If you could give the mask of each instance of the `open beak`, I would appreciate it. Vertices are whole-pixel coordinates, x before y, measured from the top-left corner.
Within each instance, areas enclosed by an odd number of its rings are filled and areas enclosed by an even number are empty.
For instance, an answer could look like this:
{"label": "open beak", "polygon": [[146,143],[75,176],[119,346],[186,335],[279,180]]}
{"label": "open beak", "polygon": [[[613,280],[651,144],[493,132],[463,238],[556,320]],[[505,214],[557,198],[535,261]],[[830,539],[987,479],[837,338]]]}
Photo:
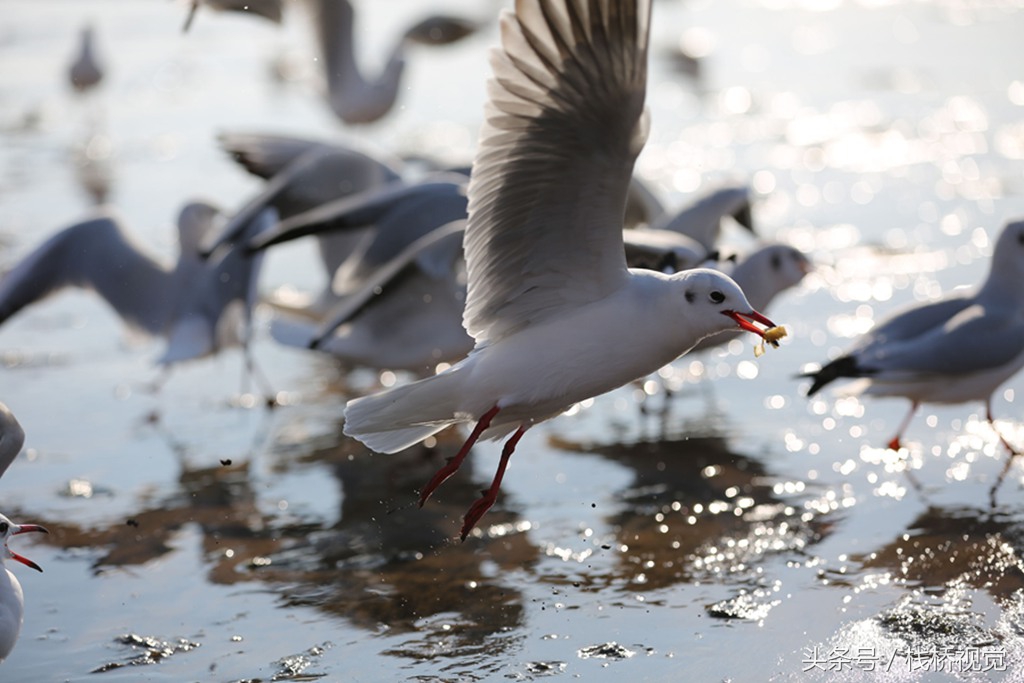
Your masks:
{"label": "open beak", "polygon": [[[741,329],[754,333],[763,338],[765,337],[765,330],[776,326],[771,320],[757,311],[753,311],[742,313],[732,310],[722,311],[722,314],[732,318]],[[761,328],[753,323],[759,323],[765,327]]]}
{"label": "open beak", "polygon": [[[47,529],[39,525],[32,524],[19,525],[17,529],[11,532],[11,536],[29,532],[34,532],[49,533]],[[44,571],[36,563],[12,551],[9,551],[12,559],[40,572]]]}

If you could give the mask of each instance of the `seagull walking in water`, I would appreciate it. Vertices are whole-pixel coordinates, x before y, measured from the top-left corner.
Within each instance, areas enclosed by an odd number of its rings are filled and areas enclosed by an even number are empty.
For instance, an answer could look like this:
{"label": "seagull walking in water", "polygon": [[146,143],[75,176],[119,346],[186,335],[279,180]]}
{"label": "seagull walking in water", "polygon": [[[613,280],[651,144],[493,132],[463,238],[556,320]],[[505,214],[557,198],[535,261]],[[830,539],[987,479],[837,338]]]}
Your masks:
{"label": "seagull walking in water", "polygon": [[[4,569],[0,574],[0,664],[7,658],[17,642],[23,624],[24,608],[24,598],[22,588],[17,578],[5,565],[5,560],[14,560],[41,572],[41,568],[35,563],[9,549],[8,542],[12,536],[28,532],[47,532],[46,528],[33,524],[16,525],[0,513],[0,569]],[[24,442],[24,432],[16,419],[6,406],[0,402],[0,476],[4,472],[19,452]]]}
{"label": "seagull walking in water", "polygon": [[[971,401],[984,401],[986,408],[986,417],[995,430],[991,401],[995,390],[1024,366],[1024,220],[1007,223],[996,243],[989,273],[982,286],[972,293],[958,292],[936,301],[911,307],[893,316],[856,340],[847,352],[818,369],[801,375],[814,379],[806,394],[810,397],[837,378],[861,378],[851,393],[909,398],[910,410],[887,445],[894,450],[900,449],[903,434],[921,403],[956,404]],[[1019,452],[1000,434],[1000,441],[1015,455]]]}
{"label": "seagull walking in water", "polygon": [[626,268],[622,232],[626,197],[635,160],[646,138],[645,96],[651,0],[517,0],[514,14],[504,13],[501,20],[502,47],[494,52],[485,121],[469,187],[469,216],[464,241],[469,290],[462,322],[476,344],[466,359],[438,375],[348,402],[344,431],[378,452],[397,452],[457,422],[474,425],[459,453],[436,473],[421,491],[420,505],[459,467],[477,439],[508,437],[491,485],[466,513],[461,531],[463,540],[495,501],[510,457],[526,430],[581,401],[648,374],[682,354],[707,335],[738,326],[764,337],[772,322],[752,308],[740,288],[727,275],[699,268],[671,275]]}

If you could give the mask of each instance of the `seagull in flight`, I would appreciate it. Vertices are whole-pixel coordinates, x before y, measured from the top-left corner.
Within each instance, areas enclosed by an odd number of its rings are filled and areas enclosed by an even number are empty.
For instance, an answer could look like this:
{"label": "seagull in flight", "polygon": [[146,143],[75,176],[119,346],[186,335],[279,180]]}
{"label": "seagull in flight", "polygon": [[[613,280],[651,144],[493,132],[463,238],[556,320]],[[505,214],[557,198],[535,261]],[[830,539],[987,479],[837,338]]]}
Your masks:
{"label": "seagull in flight", "polygon": [[578,402],[613,389],[666,365],[710,334],[736,327],[764,336],[775,324],[751,307],[739,286],[728,276],[703,268],[670,275],[626,268],[622,232],[626,198],[635,161],[646,139],[647,119],[644,110],[651,0],[517,0],[514,13],[504,12],[501,19],[502,46],[492,53],[485,120],[468,190],[469,212],[464,241],[468,285],[463,324],[476,344],[466,359],[437,375],[348,402],[344,432],[380,453],[397,452],[457,423],[473,424],[471,433],[455,457],[440,469],[421,491],[420,505],[457,470],[477,439],[507,438],[492,483],[465,515],[460,535],[464,539],[496,500],[508,462],[522,436],[532,425],[556,416]]}

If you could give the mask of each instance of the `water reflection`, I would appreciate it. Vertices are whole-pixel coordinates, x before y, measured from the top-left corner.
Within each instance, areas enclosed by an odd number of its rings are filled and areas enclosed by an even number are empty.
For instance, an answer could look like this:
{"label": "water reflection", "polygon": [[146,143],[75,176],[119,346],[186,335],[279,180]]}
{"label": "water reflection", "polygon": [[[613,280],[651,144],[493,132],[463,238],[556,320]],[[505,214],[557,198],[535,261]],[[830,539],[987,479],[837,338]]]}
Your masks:
{"label": "water reflection", "polygon": [[587,581],[598,586],[613,585],[630,590],[652,590],[678,584],[712,579],[734,585],[757,581],[765,563],[773,556],[802,556],[831,532],[828,507],[803,505],[784,495],[787,488],[756,459],[732,450],[725,438],[716,435],[691,437],[677,434],[655,440],[589,446],[559,439],[554,445],[564,450],[592,453],[632,469],[632,483],[615,494],[620,506],[605,519],[619,546],[615,563],[604,576],[587,567]]}

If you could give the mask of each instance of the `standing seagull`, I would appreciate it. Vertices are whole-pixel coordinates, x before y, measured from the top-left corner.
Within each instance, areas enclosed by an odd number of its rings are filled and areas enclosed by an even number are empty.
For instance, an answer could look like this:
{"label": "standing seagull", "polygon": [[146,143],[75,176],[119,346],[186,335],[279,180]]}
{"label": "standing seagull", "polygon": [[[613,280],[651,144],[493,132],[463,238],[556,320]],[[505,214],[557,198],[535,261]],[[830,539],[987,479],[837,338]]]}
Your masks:
{"label": "standing seagull", "polygon": [[528,427],[558,415],[575,403],[610,390],[665,365],[710,334],[736,326],[766,336],[755,323],[774,325],[750,306],[740,288],[727,276],[703,268],[670,275],[626,268],[622,232],[626,196],[634,163],[646,136],[644,109],[650,0],[517,0],[514,14],[504,12],[501,21],[502,48],[494,52],[485,121],[469,187],[469,220],[463,241],[469,281],[463,324],[476,343],[468,358],[437,375],[347,403],[345,432],[378,452],[396,452],[458,422],[476,423],[459,453],[436,473],[421,492],[420,505],[457,470],[477,439],[510,435],[491,485],[466,513],[461,531],[463,539],[495,501],[510,455]]}
{"label": "standing seagull", "polygon": [[[911,409],[888,444],[889,449],[899,450],[903,433],[921,403],[956,404],[976,400],[986,402],[986,418],[995,428],[990,399],[996,389],[1024,366],[1024,238],[1024,220],[1006,224],[995,246],[988,278],[975,293],[957,293],[937,301],[912,307],[896,315],[856,340],[847,352],[818,370],[801,375],[814,379],[806,395],[811,396],[833,380],[841,378],[863,378],[855,389],[870,395],[907,397],[911,402]],[[1015,455],[1018,451],[1000,434],[1001,442]]]}
{"label": "standing seagull", "polygon": [[[0,566],[3,570],[0,574],[0,664],[6,659],[15,646],[22,627],[24,610],[24,600],[22,588],[17,578],[4,564],[4,560],[13,559],[41,572],[42,570],[38,565],[8,548],[8,541],[11,536],[27,532],[48,532],[45,528],[32,524],[16,525],[0,513],[0,537],[2,544],[0,551]],[[4,404],[0,403],[0,476],[20,450],[24,440],[24,432],[18,422]]]}

